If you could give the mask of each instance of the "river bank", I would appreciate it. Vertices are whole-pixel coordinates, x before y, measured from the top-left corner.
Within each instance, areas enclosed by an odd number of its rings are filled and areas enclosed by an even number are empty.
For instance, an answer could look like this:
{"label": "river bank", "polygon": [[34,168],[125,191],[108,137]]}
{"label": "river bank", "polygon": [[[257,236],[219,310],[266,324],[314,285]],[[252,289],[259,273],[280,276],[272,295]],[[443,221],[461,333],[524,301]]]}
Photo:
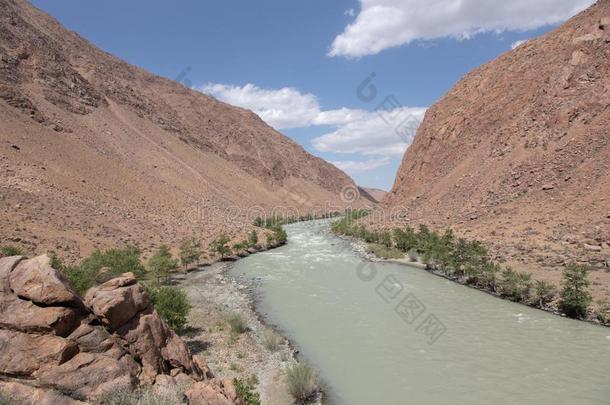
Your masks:
{"label": "river bank", "polygon": [[[272,329],[256,310],[256,291],[254,286],[240,283],[227,274],[234,262],[217,262],[209,265],[201,266],[188,273],[174,277],[174,281],[186,292],[192,307],[188,319],[189,330],[183,337],[193,353],[202,355],[217,378],[255,382],[255,390],[259,393],[262,404],[277,405],[292,404],[294,400],[289,393],[285,373],[286,369],[297,362],[297,351],[285,337],[281,337],[282,342],[276,351],[270,351],[265,344],[265,332]],[[247,325],[247,331],[237,336],[231,333],[227,318],[235,314],[242,315]]]}
{"label": "river bank", "polygon": [[[341,235],[335,235],[338,237],[349,242],[353,249],[365,260],[372,262],[379,262],[396,264],[425,271],[431,274],[456,283],[488,294],[498,299],[509,301],[535,309],[550,313],[557,316],[566,318],[566,315],[559,310],[555,301],[544,306],[539,306],[534,303],[530,303],[515,301],[503,296],[496,291],[474,284],[468,283],[465,278],[453,277],[451,275],[434,270],[420,260],[419,258],[415,261],[410,260],[407,256],[399,259],[386,259],[377,256],[367,250],[367,243],[359,239],[353,237]],[[603,323],[595,318],[588,318],[584,319],[576,319],[576,320],[604,327],[610,327],[610,323]]]}

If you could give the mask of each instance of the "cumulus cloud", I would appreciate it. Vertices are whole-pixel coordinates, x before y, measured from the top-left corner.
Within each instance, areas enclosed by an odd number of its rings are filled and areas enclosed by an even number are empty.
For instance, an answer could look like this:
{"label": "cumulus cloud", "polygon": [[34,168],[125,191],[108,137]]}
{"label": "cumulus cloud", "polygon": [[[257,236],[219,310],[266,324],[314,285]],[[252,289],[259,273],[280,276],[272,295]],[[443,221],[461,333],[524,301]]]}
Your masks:
{"label": "cumulus cloud", "polygon": [[275,90],[262,89],[253,84],[247,84],[243,86],[238,86],[214,83],[197,88],[201,91],[227,103],[249,109],[255,112],[267,123],[277,129],[283,129],[309,126],[313,120],[317,118],[320,112],[318,100],[314,95],[307,93],[302,93],[295,89],[287,87]]}
{"label": "cumulus cloud", "polygon": [[399,107],[389,110],[381,110],[374,112],[368,112],[329,133],[313,139],[312,143],[315,148],[322,152],[328,152],[350,154],[356,153],[371,156],[393,157],[402,155],[412,140],[425,112],[424,108]]}
{"label": "cumulus cloud", "polygon": [[354,22],[348,25],[340,35],[336,37],[329,52],[329,56],[359,57],[378,53],[385,49],[409,43],[415,40],[426,40],[445,37],[466,39],[483,32],[522,31],[560,22],[565,20],[594,3],[596,0],[519,0],[501,1],[479,0],[430,0],[426,1],[416,0],[360,0],[362,7]]}
{"label": "cumulus cloud", "polygon": [[330,153],[359,155],[363,160],[348,160],[334,163],[339,167],[353,173],[374,169],[388,164],[392,158],[400,157],[412,140],[425,112],[425,108],[415,108],[403,107],[394,97],[389,97],[374,111],[344,108],[323,111],[315,95],[308,93],[303,93],[293,88],[271,89],[264,89],[252,84],[239,86],[215,83],[202,86],[199,90],[230,104],[253,110],[267,123],[277,129],[300,128],[314,126],[323,126],[333,128],[330,132],[312,140],[312,144],[317,151]]}
{"label": "cumulus cloud", "polygon": [[391,161],[391,159],[387,157],[382,158],[365,160],[363,161],[332,161],[331,163],[338,167],[340,169],[350,174],[363,172],[367,171],[388,165]]}

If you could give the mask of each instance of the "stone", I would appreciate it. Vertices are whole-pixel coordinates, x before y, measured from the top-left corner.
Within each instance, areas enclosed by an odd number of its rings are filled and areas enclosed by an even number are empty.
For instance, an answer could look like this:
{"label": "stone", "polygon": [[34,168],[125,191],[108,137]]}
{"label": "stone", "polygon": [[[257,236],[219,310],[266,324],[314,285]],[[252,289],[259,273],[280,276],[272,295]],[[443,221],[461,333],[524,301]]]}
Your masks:
{"label": "stone", "polygon": [[142,286],[136,282],[133,274],[128,273],[121,277],[113,279],[97,287],[91,289],[86,293],[85,302],[92,312],[101,319],[104,324],[109,327],[110,331],[113,331],[126,323],[139,312],[145,309],[150,305],[150,301]]}
{"label": "stone", "polygon": [[22,300],[13,295],[6,295],[2,294],[0,297],[0,328],[29,333],[48,333],[63,337],[68,335],[76,328],[79,318],[79,314],[77,310],[73,308],[63,307],[42,307],[35,305],[30,301]]}
{"label": "stone", "polygon": [[554,188],[554,185],[550,184],[546,184],[542,186],[542,190],[546,191],[551,190],[555,189]]}
{"label": "stone", "polygon": [[584,249],[588,251],[599,252],[603,251],[601,246],[586,244],[585,242],[584,247]]}
{"label": "stone", "polygon": [[91,399],[99,398],[103,394],[121,389],[129,389],[134,387],[135,381],[129,366],[114,359],[101,354],[87,353],[79,353],[70,360],[56,367],[44,369],[34,375],[41,383],[45,385],[75,397]]}
{"label": "stone", "polygon": [[11,381],[0,381],[0,392],[6,397],[17,402],[14,403],[29,403],[39,405],[86,405],[86,403],[81,401],[75,400],[56,391],[48,389],[33,387],[22,383]]}
{"label": "stone", "polygon": [[35,372],[42,368],[51,368],[62,364],[70,359],[78,353],[78,348],[75,343],[63,338],[49,335],[32,335],[16,331],[11,331],[0,329],[0,373],[7,375],[18,376],[30,376]]}
{"label": "stone", "polygon": [[195,383],[186,391],[185,396],[187,397],[189,405],[231,405],[235,404],[240,405],[244,404],[242,400],[238,397],[234,386],[232,382],[228,380],[219,381],[215,380],[207,381]]}
{"label": "stone", "polygon": [[50,264],[51,260],[46,254],[32,259],[24,260],[20,261],[14,269],[9,273],[9,281],[11,289],[20,297],[33,301],[36,304],[49,306],[54,305],[63,305],[75,307],[83,307],[82,302],[75,291],[72,290],[67,282],[60,272],[52,268]]}

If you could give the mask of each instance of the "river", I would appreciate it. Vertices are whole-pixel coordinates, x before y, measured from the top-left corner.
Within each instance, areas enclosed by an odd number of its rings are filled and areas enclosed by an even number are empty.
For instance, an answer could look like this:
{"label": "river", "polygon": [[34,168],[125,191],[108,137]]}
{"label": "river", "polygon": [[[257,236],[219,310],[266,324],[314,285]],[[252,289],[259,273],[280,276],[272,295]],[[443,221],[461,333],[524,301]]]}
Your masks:
{"label": "river", "polygon": [[255,282],[262,296],[256,307],[271,324],[275,325],[297,345],[304,357],[318,372],[321,379],[329,388],[328,396],[332,404],[366,405],[435,404],[610,404],[610,329],[568,319],[499,299],[417,269],[397,264],[366,262],[352,250],[349,243],[331,234],[327,220],[293,224],[285,227],[290,238],[286,246],[251,256],[236,263],[231,272],[233,276]]}

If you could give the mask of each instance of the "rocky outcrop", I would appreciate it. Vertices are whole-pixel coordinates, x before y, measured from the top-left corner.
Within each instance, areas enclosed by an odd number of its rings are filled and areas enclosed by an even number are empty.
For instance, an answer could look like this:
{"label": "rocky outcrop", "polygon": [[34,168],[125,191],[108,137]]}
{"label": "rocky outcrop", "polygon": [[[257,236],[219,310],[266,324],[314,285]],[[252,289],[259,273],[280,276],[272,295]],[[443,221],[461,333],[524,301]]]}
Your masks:
{"label": "rocky outcrop", "polygon": [[608,132],[610,121],[610,31],[607,22],[610,17],[610,0],[601,0],[557,29],[539,38],[531,40],[468,74],[440,100],[428,110],[412,144],[406,152],[392,191],[381,204],[391,220],[377,221],[378,226],[415,225],[424,224],[442,230],[451,227],[461,236],[484,241],[496,257],[551,281],[557,281],[560,268],[571,262],[593,265],[598,271],[593,274],[597,298],[608,299],[609,273],[602,271],[610,266],[610,221],[608,214],[610,199],[610,139]]}
{"label": "rocky outcrop", "polygon": [[230,404],[239,403],[231,383],[215,381],[203,359],[192,356],[186,344],[160,318],[143,288],[129,272],[88,291],[83,301],[59,272],[51,267],[50,260],[46,255],[30,259],[11,257],[0,259],[0,391],[9,397],[22,398],[44,404],[60,403],[75,404],[79,401],[92,401],[109,392],[153,384],[191,386],[192,404]]}

